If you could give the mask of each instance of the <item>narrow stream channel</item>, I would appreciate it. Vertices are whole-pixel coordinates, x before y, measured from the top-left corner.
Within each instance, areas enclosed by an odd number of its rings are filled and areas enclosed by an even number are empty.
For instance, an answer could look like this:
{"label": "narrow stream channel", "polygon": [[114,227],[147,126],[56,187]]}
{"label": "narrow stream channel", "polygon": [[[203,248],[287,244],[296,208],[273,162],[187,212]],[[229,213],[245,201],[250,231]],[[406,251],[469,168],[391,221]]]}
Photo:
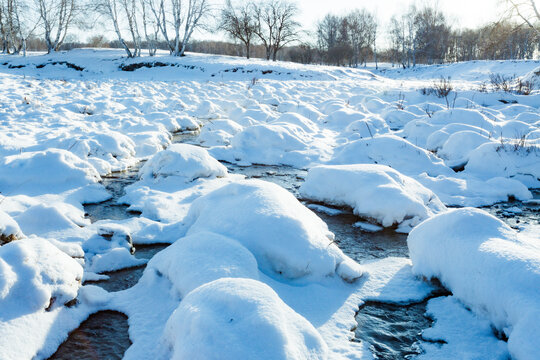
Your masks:
{"label": "narrow stream channel", "polygon": [[[426,306],[428,299],[419,303],[407,304],[392,304],[369,301],[360,307],[356,317],[358,325],[355,331],[355,341],[367,342],[377,359],[409,359],[421,353],[419,344],[421,332],[432,325],[432,321],[425,316]],[[353,225],[361,219],[353,214],[349,209],[333,209],[303,201],[307,205],[311,207],[328,225],[330,230],[336,235],[336,242],[347,255],[359,262],[393,256],[408,258],[407,235],[397,233],[392,229],[370,232],[364,231]],[[50,359],[72,359],[75,353],[79,359],[120,359],[125,351],[130,345],[127,318],[124,314],[111,311],[102,311],[92,315],[75,330]],[[103,177],[103,183],[112,196],[110,200],[97,204],[87,204],[84,209],[92,222],[105,219],[120,220],[139,215],[127,211],[128,206],[117,204],[117,200],[123,195],[126,186],[138,180],[138,172],[142,163],[126,171]],[[248,167],[225,163],[230,173],[242,174],[249,178],[258,178],[275,183],[285,188],[301,199],[298,190],[306,175],[306,171],[284,166],[275,166],[253,165]],[[535,200],[527,204],[512,202],[496,205],[485,209],[516,228],[524,221],[538,223],[538,213],[540,206],[540,192],[535,192]],[[107,273],[109,280],[86,282],[100,286],[110,292],[120,291],[134,286],[142,275],[145,265]],[[146,246],[136,246],[135,257],[149,259],[168,245],[157,244]],[[199,133],[193,132],[173,134],[173,143],[194,143]],[[432,296],[445,296],[449,293],[441,288]]]}

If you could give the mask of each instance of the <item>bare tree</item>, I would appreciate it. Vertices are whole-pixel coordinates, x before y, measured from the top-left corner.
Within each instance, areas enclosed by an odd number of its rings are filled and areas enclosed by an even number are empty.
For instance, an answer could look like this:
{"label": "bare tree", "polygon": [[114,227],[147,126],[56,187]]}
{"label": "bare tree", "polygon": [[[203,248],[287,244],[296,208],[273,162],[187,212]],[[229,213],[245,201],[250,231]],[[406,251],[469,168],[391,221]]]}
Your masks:
{"label": "bare tree", "polygon": [[43,27],[43,33],[48,53],[57,51],[63,42],[74,19],[76,8],[75,0],[34,0],[39,13],[40,20]]}
{"label": "bare tree", "polygon": [[[146,0],[141,0],[140,2],[141,6],[143,27],[146,41],[149,55],[152,56],[156,55],[157,49],[158,35],[160,30],[155,20],[151,18]],[[149,27],[152,31],[150,33]]]}
{"label": "bare tree", "polygon": [[[96,3],[95,7],[99,14],[103,14],[112,24],[117,37],[118,41],[126,53],[129,58],[140,56],[141,48],[141,43],[137,21],[137,11],[136,0],[100,0]],[[122,33],[122,19],[126,19],[128,30],[130,32],[134,49],[131,50]]]}
{"label": "bare tree", "polygon": [[251,3],[245,3],[235,8],[231,3],[231,0],[227,0],[226,5],[221,9],[220,23],[219,28],[228,33],[231,38],[241,41],[244,45],[247,59],[250,59],[250,48],[256,31],[255,16],[253,11],[253,7]]}
{"label": "bare tree", "polygon": [[268,0],[260,4],[253,3],[253,7],[256,21],[255,33],[262,43],[266,51],[266,59],[269,60],[271,56],[274,61],[277,59],[277,52],[285,46],[297,39],[296,34],[299,24],[295,21],[294,17],[298,11],[296,4],[283,0]]}
{"label": "bare tree", "polygon": [[2,52],[14,54],[18,54],[22,51],[26,56],[26,46],[28,38],[32,36],[39,23],[39,17],[32,10],[30,5],[25,0],[0,0],[0,36],[2,43]]}
{"label": "bare tree", "polygon": [[536,31],[540,36],[540,14],[539,7],[536,0],[505,0],[508,6],[507,15],[508,18],[512,19],[516,18],[520,20],[525,24]]}
{"label": "bare tree", "polygon": [[[172,55],[177,56],[183,56],[188,42],[192,35],[194,30],[203,26],[202,22],[205,16],[209,14],[210,6],[207,0],[148,0],[148,4],[155,21]],[[168,36],[172,30],[174,37]]]}
{"label": "bare tree", "polygon": [[300,24],[294,19],[298,12],[298,8],[295,3],[284,1],[274,1],[271,3],[272,11],[272,15],[276,18],[274,36],[272,48],[272,57],[273,61],[276,61],[277,53],[287,45],[297,40],[298,39],[297,35]]}

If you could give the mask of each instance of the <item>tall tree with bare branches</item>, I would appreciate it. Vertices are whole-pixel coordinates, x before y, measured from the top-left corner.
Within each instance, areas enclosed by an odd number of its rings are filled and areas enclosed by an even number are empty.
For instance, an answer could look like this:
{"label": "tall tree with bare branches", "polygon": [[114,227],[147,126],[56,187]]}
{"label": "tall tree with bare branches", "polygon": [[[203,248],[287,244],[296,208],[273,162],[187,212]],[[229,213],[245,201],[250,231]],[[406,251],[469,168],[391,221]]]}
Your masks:
{"label": "tall tree with bare branches", "polygon": [[39,15],[43,29],[44,37],[48,53],[57,51],[64,41],[69,29],[73,22],[76,11],[76,4],[75,0],[34,0],[36,8],[38,9]]}
{"label": "tall tree with bare branches", "polygon": [[250,59],[250,50],[253,39],[255,35],[256,28],[255,17],[252,4],[250,3],[244,3],[236,7],[231,4],[231,0],[227,0],[226,5],[221,9],[220,23],[219,28],[227,33],[231,38],[238,40],[244,44],[247,59]]}
{"label": "tall tree with bare branches", "polygon": [[297,39],[297,31],[299,27],[299,23],[295,19],[298,9],[295,3],[284,0],[268,0],[261,3],[253,3],[256,24],[255,33],[260,40],[266,51],[266,59],[269,60],[271,56],[274,61],[277,59],[277,52],[284,47]]}
{"label": "tall tree with bare branches", "polygon": [[535,30],[538,35],[540,35],[540,5],[537,0],[506,0],[507,6],[508,6],[506,15],[511,19],[518,19],[531,28]]}

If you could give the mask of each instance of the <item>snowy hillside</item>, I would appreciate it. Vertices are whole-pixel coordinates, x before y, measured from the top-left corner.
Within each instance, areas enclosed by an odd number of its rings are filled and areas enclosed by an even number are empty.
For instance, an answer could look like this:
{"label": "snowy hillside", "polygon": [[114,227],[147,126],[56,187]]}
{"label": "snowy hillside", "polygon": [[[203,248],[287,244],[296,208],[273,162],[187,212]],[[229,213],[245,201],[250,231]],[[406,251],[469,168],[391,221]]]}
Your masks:
{"label": "snowy hillside", "polygon": [[[402,69],[354,69],[193,54],[178,59],[164,54],[127,60],[120,50],[81,49],[52,55],[32,54],[25,58],[0,55],[0,333],[0,359],[62,358],[61,353],[81,345],[72,339],[94,315],[114,311],[127,315],[129,342],[115,355],[130,359],[242,359],[370,359],[387,353],[365,333],[384,332],[382,328],[370,328],[359,320],[364,306],[389,303],[405,307],[424,304],[419,319],[425,321],[424,312],[433,320],[421,333],[387,343],[392,359],[412,355],[427,359],[469,358],[480,359],[539,359],[540,294],[538,290],[540,269],[540,89],[529,93],[498,89],[490,84],[490,74],[531,79],[540,61],[483,61]],[[451,78],[445,95],[440,78]]]}

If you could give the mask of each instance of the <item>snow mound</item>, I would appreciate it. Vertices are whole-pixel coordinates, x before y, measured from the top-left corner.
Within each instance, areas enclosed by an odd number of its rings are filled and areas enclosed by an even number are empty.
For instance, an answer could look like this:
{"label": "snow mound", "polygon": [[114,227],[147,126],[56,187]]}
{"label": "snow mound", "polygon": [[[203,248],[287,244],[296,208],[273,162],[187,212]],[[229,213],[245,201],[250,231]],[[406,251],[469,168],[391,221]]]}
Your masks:
{"label": "snow mound", "polygon": [[140,171],[142,180],[146,180],[160,178],[165,178],[171,176],[175,176],[183,178],[184,182],[189,182],[198,178],[223,177],[227,175],[227,169],[215,159],[209,155],[205,149],[197,146],[186,144],[173,144],[168,148],[156,154],[150,159],[145,164]]}
{"label": "snow mound", "polygon": [[11,216],[4,212],[5,211],[0,210],[0,245],[23,237],[24,236],[18,224]]}
{"label": "snow mound", "polygon": [[200,358],[202,359],[328,359],[328,348],[321,336],[309,322],[284,303],[270,287],[258,281],[249,279],[233,279],[227,278],[214,281],[198,288],[186,296],[168,320],[163,333],[163,340],[172,353],[167,357],[175,360]]}
{"label": "snow mound", "polygon": [[465,172],[476,176],[481,179],[487,179],[495,177],[502,177],[513,178],[520,181],[530,188],[536,188],[540,187],[540,145],[526,144],[522,145],[507,143],[509,144],[485,143],[469,153],[469,161],[465,167]]}
{"label": "snow mound", "polygon": [[[231,139],[231,148],[228,149],[233,157],[232,161],[237,159],[249,163],[255,163],[272,165],[283,164],[292,165],[297,163],[299,157],[304,158],[299,152],[306,149],[311,138],[300,126],[292,124],[281,124],[264,124],[249,126]],[[220,155],[217,155],[218,158],[224,158]],[[213,150],[213,155],[218,153]]]}
{"label": "snow mound", "polygon": [[484,143],[491,142],[491,141],[488,137],[473,131],[466,130],[462,131],[459,131],[450,135],[438,153],[439,156],[445,160],[447,165],[451,167],[463,165],[468,162],[470,153]]}
{"label": "snow mound", "polygon": [[463,208],[444,213],[427,220],[415,228],[408,237],[408,244],[414,273],[430,278],[437,278],[458,298],[474,311],[490,319],[494,326],[509,337],[508,347],[513,359],[537,359],[540,355],[538,340],[540,336],[540,286],[540,246],[537,239],[528,238],[515,232],[501,221],[482,210],[470,208]]}
{"label": "snow mound", "polygon": [[62,305],[76,297],[83,273],[82,267],[73,259],[61,251],[49,242],[38,238],[24,239],[4,245],[0,249],[0,320],[6,321],[26,314],[44,310],[52,306],[56,307]]}
{"label": "snow mound", "polygon": [[8,156],[0,160],[0,190],[3,194],[16,195],[14,194],[37,195],[62,192],[98,182],[100,179],[98,172],[87,162],[81,159],[69,151],[58,149],[50,149],[45,151],[32,152],[28,152],[16,155]]}
{"label": "snow mound", "polygon": [[427,172],[430,176],[445,175],[450,175],[454,173],[451,169],[444,165],[443,161],[425,150],[412,144],[406,140],[394,135],[381,135],[376,137],[356,140],[336,148],[333,158],[328,162],[331,164],[377,164],[386,165],[391,167],[406,175],[412,176]]}
{"label": "snow mound", "polygon": [[293,279],[308,276],[313,279],[319,279],[336,273],[347,281],[353,281],[362,275],[361,267],[345,255],[333,242],[334,236],[323,221],[301,203],[290,193],[276,184],[258,180],[245,180],[226,185],[194,201],[185,220],[185,224],[189,227],[188,234],[194,234],[205,230],[221,234],[236,240],[246,247],[256,258],[260,269],[268,274],[279,274],[286,278]]}
{"label": "snow mound", "polygon": [[178,293],[183,297],[196,288],[202,285],[221,278],[247,278],[258,279],[258,273],[257,262],[251,253],[243,246],[234,240],[218,234],[203,231],[184,237],[156,255],[148,264],[148,269],[154,269],[169,279],[174,285]]}
{"label": "snow mound", "polygon": [[411,228],[427,218],[446,210],[446,208],[434,193],[415,180],[387,166],[366,164],[351,165],[319,166],[309,170],[306,181],[300,189],[301,194],[307,198],[338,206],[347,205],[353,208],[354,213],[360,216],[372,218],[386,227],[399,223],[403,229]]}

